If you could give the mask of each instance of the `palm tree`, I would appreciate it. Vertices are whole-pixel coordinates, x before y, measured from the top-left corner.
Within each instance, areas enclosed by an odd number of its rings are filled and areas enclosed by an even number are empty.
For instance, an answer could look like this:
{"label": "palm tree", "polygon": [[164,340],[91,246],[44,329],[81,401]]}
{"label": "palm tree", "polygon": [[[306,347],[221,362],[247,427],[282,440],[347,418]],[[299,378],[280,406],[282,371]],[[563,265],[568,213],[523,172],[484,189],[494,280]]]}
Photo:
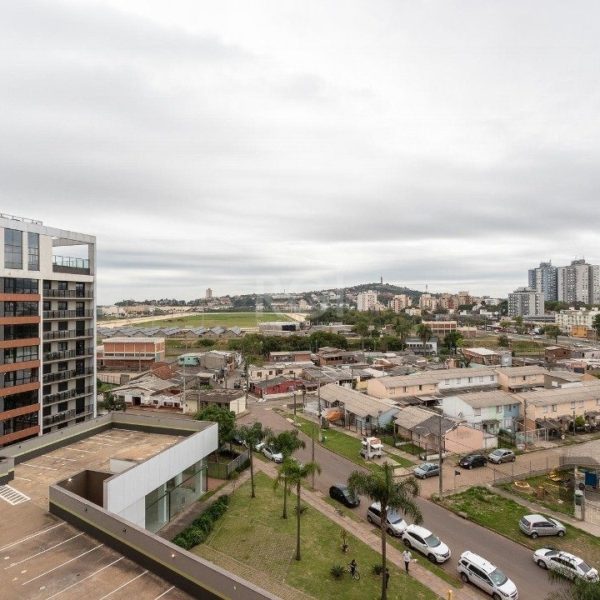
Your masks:
{"label": "palm tree", "polygon": [[400,341],[402,349],[405,349],[406,345],[406,340],[409,334],[412,329],[412,323],[405,319],[397,318],[393,327],[393,328]]}
{"label": "palm tree", "polygon": [[355,495],[361,494],[366,495],[373,501],[381,503],[381,545],[382,561],[381,600],[387,600],[385,577],[387,562],[386,553],[387,529],[383,525],[387,520],[388,508],[397,511],[402,511],[411,517],[414,522],[418,524],[422,521],[421,512],[414,499],[419,494],[419,487],[413,476],[396,482],[393,477],[393,467],[386,462],[379,471],[371,472],[353,471],[348,480],[348,487],[350,492]]}
{"label": "palm tree", "polygon": [[[286,430],[275,436],[271,436],[269,441],[276,449],[282,453],[284,460],[291,457],[292,454],[297,450],[306,446],[305,442],[299,438],[297,430]],[[288,480],[284,473],[283,482],[283,487],[284,501],[282,518],[287,519],[287,497],[289,493],[288,486]]]}
{"label": "palm tree", "polygon": [[288,457],[282,464],[279,470],[277,479],[275,481],[274,486],[277,487],[281,481],[287,481],[290,486],[296,486],[297,505],[296,503],[297,523],[296,553],[295,560],[301,561],[300,542],[300,529],[301,507],[301,487],[302,481],[315,472],[321,473],[321,469],[318,463],[314,462],[310,462],[306,464],[302,464]]}
{"label": "palm tree", "polygon": [[250,425],[243,425],[237,430],[237,435],[242,442],[248,447],[249,451],[251,482],[251,498],[255,498],[255,488],[253,462],[253,457],[256,446],[258,444],[264,439],[271,436],[271,432],[269,428],[263,428],[262,423],[258,422],[255,422]]}
{"label": "palm tree", "polygon": [[423,344],[424,350],[427,343],[431,338],[433,334],[431,328],[427,325],[423,323],[420,323],[417,328],[417,334]]}

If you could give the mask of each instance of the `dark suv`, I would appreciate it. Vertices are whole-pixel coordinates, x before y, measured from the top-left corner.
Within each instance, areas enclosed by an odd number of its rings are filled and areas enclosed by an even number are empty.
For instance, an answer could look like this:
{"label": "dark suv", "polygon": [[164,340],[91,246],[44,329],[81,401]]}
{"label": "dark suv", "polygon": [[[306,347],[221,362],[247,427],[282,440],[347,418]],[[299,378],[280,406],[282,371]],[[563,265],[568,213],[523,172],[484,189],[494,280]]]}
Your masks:
{"label": "dark suv", "polygon": [[359,506],[360,503],[360,499],[352,495],[349,490],[347,486],[342,484],[337,484],[330,487],[329,494],[331,498],[340,502],[348,507],[353,508]]}
{"label": "dark suv", "polygon": [[484,455],[480,454],[472,454],[464,457],[458,462],[459,466],[465,469],[470,469],[478,467],[484,467],[487,463],[487,459]]}

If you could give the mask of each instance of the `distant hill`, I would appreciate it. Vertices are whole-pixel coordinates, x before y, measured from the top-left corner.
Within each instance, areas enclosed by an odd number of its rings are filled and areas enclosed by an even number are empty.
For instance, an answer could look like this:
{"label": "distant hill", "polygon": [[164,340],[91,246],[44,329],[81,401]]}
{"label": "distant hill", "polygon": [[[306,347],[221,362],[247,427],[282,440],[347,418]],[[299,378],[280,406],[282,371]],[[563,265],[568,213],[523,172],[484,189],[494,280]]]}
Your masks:
{"label": "distant hill", "polygon": [[376,283],[361,284],[346,288],[346,292],[360,293],[370,290],[377,292],[380,300],[390,300],[394,295],[405,294],[414,299],[419,299],[423,292],[404,287],[386,283],[382,284],[378,282]]}

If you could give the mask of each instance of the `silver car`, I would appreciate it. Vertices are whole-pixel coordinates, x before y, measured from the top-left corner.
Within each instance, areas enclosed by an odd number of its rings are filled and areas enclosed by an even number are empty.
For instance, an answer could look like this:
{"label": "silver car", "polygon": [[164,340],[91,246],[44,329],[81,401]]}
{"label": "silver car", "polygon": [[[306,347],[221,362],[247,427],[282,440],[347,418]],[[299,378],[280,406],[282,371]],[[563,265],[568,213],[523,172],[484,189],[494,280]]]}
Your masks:
{"label": "silver car", "polygon": [[508,449],[503,448],[499,448],[491,452],[488,456],[488,460],[493,463],[498,464],[508,462],[513,462],[517,459],[513,451]]}
{"label": "silver car", "polygon": [[540,536],[548,536],[555,535],[562,538],[566,532],[565,526],[556,520],[539,514],[532,514],[530,515],[525,515],[519,522],[519,527],[522,532],[534,539]]}

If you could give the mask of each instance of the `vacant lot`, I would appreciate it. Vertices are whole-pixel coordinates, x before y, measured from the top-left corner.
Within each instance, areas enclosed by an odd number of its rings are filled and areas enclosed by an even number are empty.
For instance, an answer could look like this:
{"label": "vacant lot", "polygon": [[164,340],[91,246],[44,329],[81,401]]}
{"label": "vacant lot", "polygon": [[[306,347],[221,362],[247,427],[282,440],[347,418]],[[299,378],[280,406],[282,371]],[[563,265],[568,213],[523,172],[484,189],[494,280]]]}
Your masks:
{"label": "vacant lot", "polygon": [[293,320],[284,314],[280,313],[246,312],[228,312],[226,313],[204,313],[200,315],[186,316],[175,318],[158,320],[132,324],[132,326],[149,328],[156,327],[166,328],[170,327],[191,328],[203,327],[208,328],[219,326],[227,328],[234,327],[257,327],[259,323],[265,322],[282,321],[291,321]]}
{"label": "vacant lot", "polygon": [[[509,492],[530,501],[534,502],[550,510],[563,513],[572,516],[574,515],[573,496],[573,491],[566,488],[559,483],[550,479],[548,475],[542,475],[518,481],[518,485],[511,483],[503,484],[499,486]],[[529,484],[529,488],[521,487],[525,484]]]}
{"label": "vacant lot", "polygon": [[[302,519],[302,561],[294,560],[296,519],[292,509],[287,520],[281,519],[282,491],[273,489],[273,481],[263,474],[257,474],[257,499],[250,500],[249,482],[242,485],[231,498],[229,509],[205,544],[196,547],[193,551],[202,556],[227,568],[235,566],[237,572],[282,596],[290,599],[306,597],[293,591],[292,587],[311,597],[326,600],[338,598],[361,600],[377,598],[380,587],[380,578],[371,574],[372,565],[380,562],[380,555],[354,537],[348,535],[349,554],[342,554],[340,527],[309,506]],[[436,595],[416,580],[403,574],[398,568],[390,564],[390,580],[388,594],[389,600],[404,600],[435,599]],[[335,564],[347,565],[352,558],[356,558],[361,574],[361,581],[353,581],[347,573],[339,581],[330,577],[330,569]],[[295,506],[295,495],[290,495],[291,504]]]}
{"label": "vacant lot", "polygon": [[466,513],[471,520],[510,538],[534,550],[549,545],[555,546],[586,559],[594,566],[600,566],[600,539],[586,533],[567,524],[567,535],[563,538],[540,538],[534,540],[522,533],[517,525],[521,518],[532,511],[511,500],[498,495],[485,488],[475,487],[462,493],[445,498],[442,504],[456,512]]}

